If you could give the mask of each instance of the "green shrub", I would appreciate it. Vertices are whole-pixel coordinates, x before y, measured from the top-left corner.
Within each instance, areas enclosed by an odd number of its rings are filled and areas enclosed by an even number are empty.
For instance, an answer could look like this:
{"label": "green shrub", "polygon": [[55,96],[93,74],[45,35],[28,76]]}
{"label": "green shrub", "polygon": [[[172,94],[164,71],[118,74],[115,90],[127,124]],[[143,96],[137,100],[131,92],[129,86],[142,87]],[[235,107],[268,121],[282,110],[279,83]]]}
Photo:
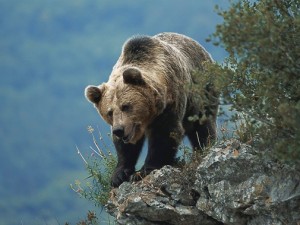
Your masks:
{"label": "green shrub", "polygon": [[[264,148],[274,149],[273,153],[277,158],[294,161],[300,161],[300,34],[300,0],[265,0],[255,1],[242,0],[233,2],[228,10],[217,9],[219,14],[223,17],[224,22],[216,27],[216,32],[208,39],[215,44],[224,47],[230,56],[220,65],[204,65],[204,71],[198,74],[202,82],[212,82],[222,94],[224,102],[232,104],[233,109],[237,111],[237,115],[243,114],[245,121],[243,129],[250,134],[248,138],[257,137]],[[214,81],[208,80],[214,77]],[[236,121],[237,117],[232,119]]]}
{"label": "green shrub", "polygon": [[103,207],[107,202],[109,197],[109,193],[111,189],[111,183],[110,185],[111,176],[116,166],[117,162],[116,154],[113,154],[110,149],[103,141],[102,136],[99,131],[99,139],[102,145],[100,146],[94,134],[94,130],[90,125],[87,130],[92,136],[94,147],[90,147],[92,151],[92,156],[86,160],[81,153],[77,147],[78,153],[82,158],[86,165],[86,168],[88,173],[88,177],[86,178],[86,182],[82,184],[82,181],[76,180],[74,185],[71,185],[71,188],[81,196],[93,202],[97,206]]}

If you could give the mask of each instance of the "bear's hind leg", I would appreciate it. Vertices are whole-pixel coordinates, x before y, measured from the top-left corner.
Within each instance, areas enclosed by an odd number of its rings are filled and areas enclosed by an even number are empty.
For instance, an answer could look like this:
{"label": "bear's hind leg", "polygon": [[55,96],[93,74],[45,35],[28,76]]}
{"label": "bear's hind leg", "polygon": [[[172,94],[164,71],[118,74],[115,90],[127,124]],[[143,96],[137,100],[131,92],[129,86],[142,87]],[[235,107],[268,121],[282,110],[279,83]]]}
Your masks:
{"label": "bear's hind leg", "polygon": [[189,131],[186,135],[187,135],[190,142],[194,149],[195,150],[201,150],[205,147],[212,143],[216,138],[216,127],[213,121],[208,120],[201,124],[200,125],[199,121],[194,122],[194,124],[193,129]]}
{"label": "bear's hind leg", "polygon": [[144,137],[139,140],[136,144],[126,144],[121,140],[123,139],[118,139],[117,137],[113,136],[113,140],[117,153],[118,161],[117,166],[112,176],[111,180],[111,184],[113,187],[117,187],[125,181],[129,181],[130,177],[135,171],[135,166],[143,146],[144,141]]}

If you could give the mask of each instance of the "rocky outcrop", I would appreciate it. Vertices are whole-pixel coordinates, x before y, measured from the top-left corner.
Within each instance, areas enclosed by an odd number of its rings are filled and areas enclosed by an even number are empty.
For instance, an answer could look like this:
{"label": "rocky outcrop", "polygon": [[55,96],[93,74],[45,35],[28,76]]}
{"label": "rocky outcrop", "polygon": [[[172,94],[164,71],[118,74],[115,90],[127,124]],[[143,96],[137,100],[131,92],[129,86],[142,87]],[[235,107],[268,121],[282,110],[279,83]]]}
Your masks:
{"label": "rocky outcrop", "polygon": [[208,225],[226,224],[235,225],[300,225],[300,171],[287,165],[280,164],[261,154],[256,149],[244,144],[231,140],[211,149],[207,156],[200,161],[197,166],[185,167],[181,169],[166,166],[159,170],[154,171],[140,182],[132,183],[125,182],[118,188],[112,190],[110,199],[107,208],[108,212],[115,217],[118,224],[147,225],[145,224]]}

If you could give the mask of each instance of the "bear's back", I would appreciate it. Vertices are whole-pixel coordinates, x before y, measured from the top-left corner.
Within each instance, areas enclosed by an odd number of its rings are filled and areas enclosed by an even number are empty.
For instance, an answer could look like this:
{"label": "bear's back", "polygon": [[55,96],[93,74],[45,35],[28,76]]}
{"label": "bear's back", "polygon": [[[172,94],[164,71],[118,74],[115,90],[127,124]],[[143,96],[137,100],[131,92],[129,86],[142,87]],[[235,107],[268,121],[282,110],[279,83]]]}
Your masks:
{"label": "bear's back", "polygon": [[142,62],[149,62],[153,61],[156,55],[157,44],[151,37],[147,36],[135,36],[130,39],[124,44],[122,54],[123,64],[137,63]]}
{"label": "bear's back", "polygon": [[[186,58],[193,67],[201,67],[201,62],[206,61],[212,61],[211,57],[209,54],[202,46],[192,39],[186,36],[180,34],[174,33],[164,32],[156,35],[152,37],[148,36],[135,36],[131,38],[124,44],[121,57],[121,65],[132,64],[144,64],[145,62],[148,64],[157,63],[157,59],[161,59],[168,56],[164,55],[170,50],[170,48],[166,48],[166,44],[177,50],[175,54],[180,54]],[[167,53],[172,55],[173,52]]]}
{"label": "bear's back", "polygon": [[[153,81],[165,79],[164,83],[181,82],[191,82],[191,76],[192,72],[202,68],[202,63],[205,61],[212,61],[211,57],[202,46],[192,39],[181,34],[164,32],[166,33],[161,33],[154,36],[135,36],[127,40],[123,46],[122,52],[120,57],[113,69],[117,71],[120,67],[121,71],[125,68],[132,66],[139,68],[141,70],[148,71],[142,74]],[[115,80],[119,79],[121,73],[119,72],[113,72],[109,80]]]}
{"label": "bear's back", "polygon": [[194,40],[184,35],[183,35],[175,33],[164,32],[166,33],[161,33],[153,37],[154,38],[162,41],[172,46],[173,47],[178,49],[184,56],[188,57],[190,61],[193,65],[195,67],[201,67],[201,63],[204,61],[212,61],[212,59],[209,53],[205,50],[203,46],[202,46]]}

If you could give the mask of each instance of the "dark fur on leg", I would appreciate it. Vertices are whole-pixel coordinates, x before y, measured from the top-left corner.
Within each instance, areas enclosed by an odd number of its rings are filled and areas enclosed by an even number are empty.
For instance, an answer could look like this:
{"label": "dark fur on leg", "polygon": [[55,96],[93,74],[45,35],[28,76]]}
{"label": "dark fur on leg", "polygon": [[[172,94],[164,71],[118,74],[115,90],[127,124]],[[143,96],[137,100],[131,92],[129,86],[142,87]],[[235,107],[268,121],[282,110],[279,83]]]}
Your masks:
{"label": "dark fur on leg", "polygon": [[189,140],[191,144],[195,150],[201,150],[205,147],[209,145],[211,143],[216,139],[216,132],[215,125],[210,121],[208,120],[203,123],[204,124],[199,124],[199,121],[195,122],[194,125],[193,129],[188,132],[187,135]]}
{"label": "dark fur on leg", "polygon": [[122,183],[125,181],[129,181],[130,176],[135,172],[135,165],[142,149],[144,141],[144,137],[141,139],[135,144],[126,144],[120,139],[114,136],[113,139],[115,147],[117,151],[117,153],[118,161],[117,166],[112,176],[111,180],[111,184],[113,187],[117,187]]}
{"label": "dark fur on leg", "polygon": [[184,135],[184,131],[180,122],[175,114],[170,111],[168,113],[167,109],[166,112],[159,116],[151,125],[148,135],[149,143],[148,149],[148,153],[144,165],[140,171],[142,177],[148,174],[155,169],[159,169],[165,165],[171,165],[174,163],[174,159],[177,152],[178,147]]}

